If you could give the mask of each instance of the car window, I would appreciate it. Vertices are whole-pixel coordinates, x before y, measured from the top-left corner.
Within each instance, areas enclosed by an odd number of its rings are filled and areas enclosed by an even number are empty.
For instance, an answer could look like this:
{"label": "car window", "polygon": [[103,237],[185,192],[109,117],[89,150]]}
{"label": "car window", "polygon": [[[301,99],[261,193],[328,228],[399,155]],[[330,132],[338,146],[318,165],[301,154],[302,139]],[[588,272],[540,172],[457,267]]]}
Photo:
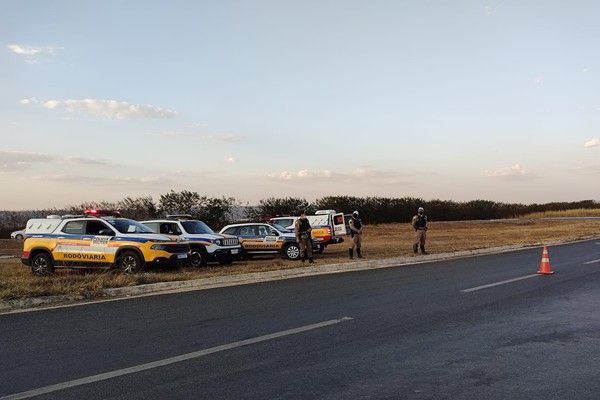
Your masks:
{"label": "car window", "polygon": [[183,227],[187,233],[192,234],[212,234],[215,232],[202,221],[197,221],[191,220],[193,221],[180,221]]}
{"label": "car window", "polygon": [[271,234],[270,229],[266,229],[268,228],[265,226],[259,226],[259,235],[262,236],[266,236]]}
{"label": "car window", "polygon": [[290,218],[285,218],[281,219],[277,219],[275,222],[279,225],[286,227],[294,224],[294,220]]}
{"label": "car window", "polygon": [[152,231],[157,232],[158,232],[159,227],[159,223],[155,222],[144,222],[142,224],[150,228]]}
{"label": "car window", "polygon": [[86,228],[85,233],[88,235],[100,235],[100,231],[103,230],[108,230],[113,231],[107,226],[101,222],[97,221],[88,221],[86,225]]}
{"label": "car window", "polygon": [[84,229],[85,221],[71,221],[66,223],[62,230],[62,232],[69,234],[82,234],[84,233]]}
{"label": "car window", "polygon": [[240,228],[238,234],[241,235],[254,235],[254,231],[252,226],[245,226]]}
{"label": "car window", "polygon": [[234,227],[231,227],[226,229],[221,233],[232,235],[235,235],[236,229],[238,228]]}
{"label": "car window", "polygon": [[118,231],[121,233],[154,233],[154,231],[148,227],[136,221],[131,220],[122,218],[124,219],[107,219],[106,221],[111,225]]}

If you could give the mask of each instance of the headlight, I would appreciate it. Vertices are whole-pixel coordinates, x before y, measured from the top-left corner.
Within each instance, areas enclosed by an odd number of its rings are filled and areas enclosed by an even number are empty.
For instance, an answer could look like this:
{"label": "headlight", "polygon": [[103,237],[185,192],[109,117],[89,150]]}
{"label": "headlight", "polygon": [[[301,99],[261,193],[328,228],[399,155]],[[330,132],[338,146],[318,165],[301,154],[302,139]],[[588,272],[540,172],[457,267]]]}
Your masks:
{"label": "headlight", "polygon": [[218,246],[221,246],[222,244],[222,243],[221,239],[217,239],[213,242]]}
{"label": "headlight", "polygon": [[153,250],[165,250],[167,246],[159,244],[154,244],[156,245],[152,245],[151,248]]}

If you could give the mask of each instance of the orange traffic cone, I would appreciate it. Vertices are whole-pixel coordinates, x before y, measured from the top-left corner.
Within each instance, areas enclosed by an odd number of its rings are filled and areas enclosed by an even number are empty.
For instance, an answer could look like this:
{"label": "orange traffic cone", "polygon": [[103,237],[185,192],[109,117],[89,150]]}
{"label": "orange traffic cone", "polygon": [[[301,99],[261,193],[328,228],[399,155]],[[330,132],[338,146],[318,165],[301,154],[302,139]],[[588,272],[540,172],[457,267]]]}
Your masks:
{"label": "orange traffic cone", "polygon": [[548,247],[544,246],[540,266],[540,270],[536,273],[541,274],[552,274],[555,272],[551,271],[551,270],[549,258],[547,248]]}

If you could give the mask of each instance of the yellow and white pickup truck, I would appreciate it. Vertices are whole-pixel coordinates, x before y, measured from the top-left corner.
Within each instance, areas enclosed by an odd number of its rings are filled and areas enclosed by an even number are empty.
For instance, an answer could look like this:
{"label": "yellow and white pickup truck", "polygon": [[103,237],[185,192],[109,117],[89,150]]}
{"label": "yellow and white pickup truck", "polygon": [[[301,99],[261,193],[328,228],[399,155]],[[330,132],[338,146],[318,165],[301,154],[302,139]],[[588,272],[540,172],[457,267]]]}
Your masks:
{"label": "yellow and white pickup truck", "polygon": [[126,273],[134,273],[142,271],[149,265],[170,266],[177,266],[188,261],[190,254],[190,247],[187,241],[174,239],[164,235],[156,234],[150,229],[136,221],[120,217],[116,211],[86,210],[83,215],[53,216],[46,218],[29,219],[26,226],[26,238],[23,246],[22,263],[31,267],[33,274],[42,275],[53,273],[55,268],[93,268],[118,269]]}
{"label": "yellow and white pickup truck", "polygon": [[[317,210],[314,215],[308,215],[306,216],[312,228],[311,236],[315,247],[315,252],[320,253],[330,244],[336,244],[344,242],[343,236],[351,233],[347,226],[348,216],[333,210]],[[267,222],[279,225],[289,230],[294,231],[294,224],[299,217],[295,216],[284,216],[280,217],[269,218]]]}

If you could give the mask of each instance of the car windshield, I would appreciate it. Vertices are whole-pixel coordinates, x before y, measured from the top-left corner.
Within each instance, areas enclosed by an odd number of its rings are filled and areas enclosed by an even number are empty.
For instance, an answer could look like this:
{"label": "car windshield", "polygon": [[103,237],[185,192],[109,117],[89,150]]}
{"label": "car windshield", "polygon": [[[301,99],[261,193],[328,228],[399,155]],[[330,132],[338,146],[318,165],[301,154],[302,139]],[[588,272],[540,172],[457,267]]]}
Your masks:
{"label": "car windshield", "polygon": [[132,233],[144,234],[149,233],[155,233],[151,229],[144,225],[136,221],[127,219],[108,219],[107,222],[112,225],[115,229],[121,233],[131,234]]}
{"label": "car windshield", "polygon": [[214,231],[202,221],[181,221],[181,223],[187,233],[192,234],[214,234]]}
{"label": "car windshield", "polygon": [[285,228],[280,225],[276,224],[272,224],[273,229],[274,228],[281,233],[291,233],[291,230],[289,230]]}

